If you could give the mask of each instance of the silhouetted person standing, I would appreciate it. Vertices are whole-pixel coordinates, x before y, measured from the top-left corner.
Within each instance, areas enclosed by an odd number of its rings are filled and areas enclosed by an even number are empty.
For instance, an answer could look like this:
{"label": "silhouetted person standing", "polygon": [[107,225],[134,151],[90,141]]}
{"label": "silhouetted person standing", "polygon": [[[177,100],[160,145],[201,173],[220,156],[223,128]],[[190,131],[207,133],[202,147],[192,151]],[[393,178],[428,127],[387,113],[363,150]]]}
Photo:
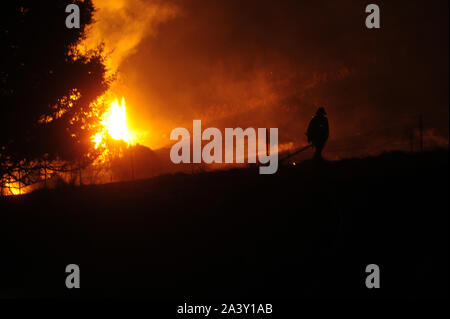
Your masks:
{"label": "silhouetted person standing", "polygon": [[322,151],[329,136],[329,126],[328,121],[324,107],[320,107],[317,111],[315,115],[310,122],[306,133],[308,140],[308,142],[312,144],[315,149],[315,153],[314,157],[317,161],[322,159]]}

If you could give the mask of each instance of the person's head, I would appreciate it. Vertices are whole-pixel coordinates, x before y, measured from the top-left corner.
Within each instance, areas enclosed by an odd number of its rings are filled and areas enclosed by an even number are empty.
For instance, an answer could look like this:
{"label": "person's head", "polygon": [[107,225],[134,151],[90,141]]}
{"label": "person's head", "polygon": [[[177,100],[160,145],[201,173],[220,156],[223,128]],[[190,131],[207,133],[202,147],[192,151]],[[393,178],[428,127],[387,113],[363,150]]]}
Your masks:
{"label": "person's head", "polygon": [[319,107],[316,113],[317,116],[323,116],[327,114],[324,108],[325,107]]}

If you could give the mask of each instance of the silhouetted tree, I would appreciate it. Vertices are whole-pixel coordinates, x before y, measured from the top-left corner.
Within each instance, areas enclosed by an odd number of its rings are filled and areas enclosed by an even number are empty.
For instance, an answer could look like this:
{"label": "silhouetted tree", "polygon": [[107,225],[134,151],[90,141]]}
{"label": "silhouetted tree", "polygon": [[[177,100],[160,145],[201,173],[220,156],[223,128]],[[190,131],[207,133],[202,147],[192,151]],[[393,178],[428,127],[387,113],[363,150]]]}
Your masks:
{"label": "silhouetted tree", "polygon": [[0,162],[1,166],[0,177],[6,174],[18,176],[10,173],[18,169],[31,170],[38,167],[37,162],[59,160],[80,164],[88,161],[92,149],[91,138],[93,125],[97,122],[99,113],[91,111],[91,103],[105,92],[109,84],[105,76],[105,68],[101,55],[101,48],[87,57],[76,55],[75,45],[83,37],[86,27],[92,20],[93,7],[91,1],[71,1],[79,6],[81,17],[81,28],[68,29],[65,24],[66,15],[65,8],[68,3],[58,0],[34,1],[17,0],[0,10],[0,50],[1,54],[0,75]]}

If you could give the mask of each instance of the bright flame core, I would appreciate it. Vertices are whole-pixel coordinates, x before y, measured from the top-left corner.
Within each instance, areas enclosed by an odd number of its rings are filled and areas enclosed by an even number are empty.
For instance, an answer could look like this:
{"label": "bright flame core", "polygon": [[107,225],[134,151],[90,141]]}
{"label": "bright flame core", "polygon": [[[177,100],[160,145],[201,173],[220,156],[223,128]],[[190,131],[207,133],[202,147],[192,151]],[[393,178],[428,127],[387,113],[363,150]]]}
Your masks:
{"label": "bright flame core", "polygon": [[116,140],[122,140],[129,144],[134,144],[135,139],[129,128],[128,128],[126,112],[125,99],[123,98],[120,106],[117,99],[111,103],[110,107],[105,113],[101,122],[102,127],[103,125],[102,131],[93,136],[93,140],[95,144],[95,148],[97,148],[107,135]]}
{"label": "bright flame core", "polygon": [[127,124],[126,112],[124,99],[122,99],[122,103],[123,104],[119,105],[117,100],[112,103],[105,120],[102,123],[106,128],[109,133],[113,139],[119,140],[123,140],[127,142],[131,141],[131,135],[128,129]]}

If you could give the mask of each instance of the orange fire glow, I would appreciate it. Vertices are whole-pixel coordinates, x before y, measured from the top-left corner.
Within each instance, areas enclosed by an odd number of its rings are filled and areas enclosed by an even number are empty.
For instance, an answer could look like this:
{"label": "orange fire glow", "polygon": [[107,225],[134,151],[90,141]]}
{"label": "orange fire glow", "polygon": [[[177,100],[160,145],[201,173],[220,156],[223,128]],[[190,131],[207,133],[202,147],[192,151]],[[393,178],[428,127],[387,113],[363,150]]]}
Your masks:
{"label": "orange fire glow", "polygon": [[28,193],[32,190],[32,186],[28,185],[28,186],[18,183],[20,182],[14,181],[8,181],[3,185],[2,194],[3,195],[20,195]]}
{"label": "orange fire glow", "polygon": [[11,195],[17,195],[21,194],[21,190],[17,183],[6,183],[5,185],[5,189],[9,191]]}
{"label": "orange fire glow", "polygon": [[98,148],[108,135],[115,140],[122,140],[129,145],[134,145],[136,140],[135,136],[128,126],[126,111],[125,99],[123,97],[120,106],[117,99],[111,103],[109,109],[105,113],[101,122],[102,130],[93,136],[92,139],[95,144],[95,148]]}

